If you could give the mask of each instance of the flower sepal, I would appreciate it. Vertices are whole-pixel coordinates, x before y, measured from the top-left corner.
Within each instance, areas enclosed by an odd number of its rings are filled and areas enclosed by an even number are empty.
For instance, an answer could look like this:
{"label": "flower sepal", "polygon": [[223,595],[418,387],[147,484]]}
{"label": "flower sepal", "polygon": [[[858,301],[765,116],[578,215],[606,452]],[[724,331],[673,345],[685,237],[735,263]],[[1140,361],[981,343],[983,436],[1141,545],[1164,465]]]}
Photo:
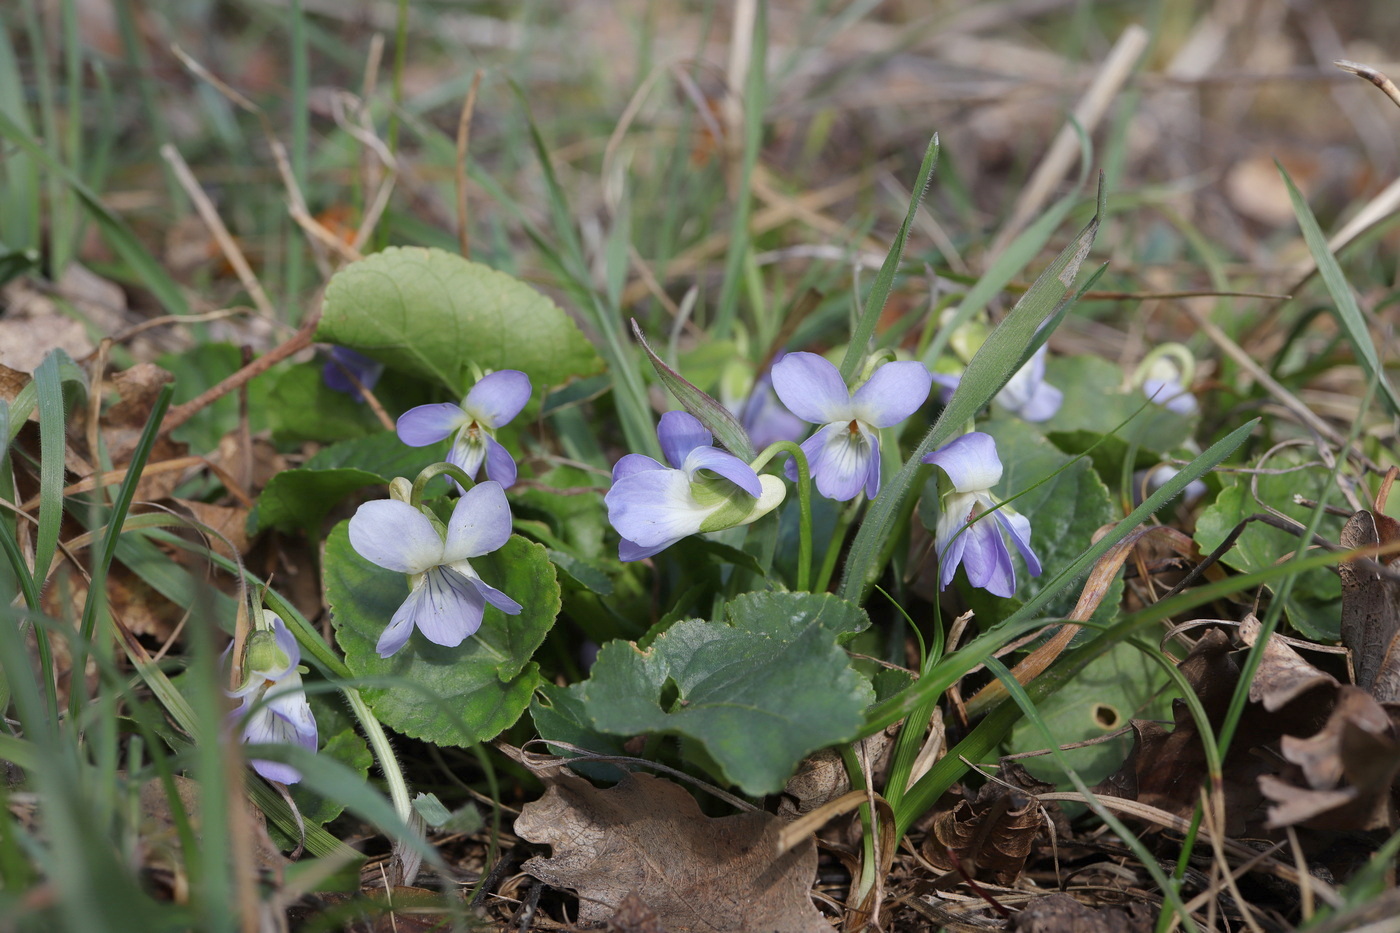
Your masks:
{"label": "flower sepal", "polygon": [[698,502],[705,503],[713,495],[720,497],[711,501],[722,501],[721,505],[701,522],[700,532],[705,533],[723,530],[756,521],[775,509],[785,500],[786,485],[779,477],[769,474],[758,477],[762,488],[762,495],[756,498],[741,490],[737,490],[732,483],[718,477],[702,479],[692,484],[692,492]]}

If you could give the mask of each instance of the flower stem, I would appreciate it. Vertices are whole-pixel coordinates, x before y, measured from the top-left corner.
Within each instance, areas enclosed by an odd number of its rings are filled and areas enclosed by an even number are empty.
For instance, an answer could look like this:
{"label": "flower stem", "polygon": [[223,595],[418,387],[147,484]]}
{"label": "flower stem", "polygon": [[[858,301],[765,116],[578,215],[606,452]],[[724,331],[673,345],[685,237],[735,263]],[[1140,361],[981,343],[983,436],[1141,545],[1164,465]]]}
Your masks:
{"label": "flower stem", "polygon": [[405,825],[410,825],[414,813],[409,796],[407,785],[396,757],[382,726],[361,696],[357,688],[342,685],[341,689],[362,727],[378,761],[381,773],[385,779],[395,811]]}
{"label": "flower stem", "polygon": [[825,592],[829,585],[848,530],[858,512],[864,496],[858,495],[843,511],[838,519],[831,542],[825,554],[814,592]]}
{"label": "flower stem", "polygon": [[459,483],[464,491],[472,488],[476,483],[458,466],[444,461],[430,465],[423,469],[413,483],[411,498],[409,504],[417,508],[421,503],[424,490],[428,482],[440,475],[447,474]]}
{"label": "flower stem", "polygon": [[755,472],[760,471],[777,453],[786,452],[794,457],[798,473],[797,488],[800,514],[799,537],[799,550],[797,591],[808,591],[811,577],[813,555],[812,550],[811,484],[809,467],[805,454],[799,445],[790,441],[780,441],[771,445],[760,454],[751,465]]}

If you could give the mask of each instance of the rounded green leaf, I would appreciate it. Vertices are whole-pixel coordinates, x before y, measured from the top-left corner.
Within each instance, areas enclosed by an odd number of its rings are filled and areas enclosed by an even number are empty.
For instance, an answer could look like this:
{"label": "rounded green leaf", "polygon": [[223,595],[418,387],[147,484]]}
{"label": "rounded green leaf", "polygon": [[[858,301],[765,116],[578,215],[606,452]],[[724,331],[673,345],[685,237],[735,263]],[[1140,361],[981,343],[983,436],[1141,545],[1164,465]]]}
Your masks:
{"label": "rounded green leaf", "polygon": [[333,528],[325,548],[325,588],[337,639],[350,669],[358,677],[397,681],[391,687],[367,686],[361,692],[381,722],[404,734],[440,745],[466,746],[495,737],[519,718],[541,680],[537,667],[530,659],[555,621],[560,605],[559,586],[544,547],[514,535],[500,550],[470,561],[482,579],[521,603],[522,614],[511,617],[488,605],[480,630],[454,649],[432,644],[415,631],[407,645],[389,659],[378,658],[374,645],[408,592],[405,575],[383,570],[360,557],[350,545],[346,521]]}
{"label": "rounded green leaf", "polygon": [[[1292,471],[1235,477],[1197,519],[1195,540],[1202,553],[1208,554],[1221,545],[1234,528],[1248,516],[1265,511],[1265,505],[1305,525],[1310,519],[1312,507],[1295,503],[1295,495],[1315,502],[1326,497],[1335,502],[1341,498],[1334,488],[1329,491],[1330,471],[1320,464],[1305,465],[1301,459],[1288,453],[1264,463],[1266,468]],[[1315,568],[1293,575],[1291,588],[1283,603],[1289,623],[1300,633],[1313,640],[1334,641],[1340,638],[1341,584],[1335,572]],[[1222,555],[1221,562],[1243,572],[1265,570],[1294,553],[1300,544],[1298,536],[1258,521],[1248,524],[1229,550]],[[1318,533],[1331,540],[1338,540],[1343,520],[1336,516],[1324,516]]]}
{"label": "rounded green leaf", "polygon": [[485,370],[518,369],[528,374],[537,388],[600,371],[602,362],[575,323],[552,301],[528,285],[504,273],[438,249],[395,246],[345,267],[328,284],[316,338],[360,351],[391,366],[438,382],[460,394],[473,382],[471,363]]}
{"label": "rounded green leaf", "polygon": [[853,669],[838,642],[868,625],[863,610],[830,594],[788,593],[747,593],[726,606],[729,624],[692,620],[675,623],[643,650],[630,643],[616,640],[603,647],[583,689],[584,711],[597,730],[622,736],[645,732],[680,734],[701,744],[723,778],[751,795],[779,791],[800,761],[813,751],[852,739],[861,728],[864,710],[875,696],[869,683]]}
{"label": "rounded green leaf", "polygon": [[[1171,719],[1171,699],[1162,692],[1169,679],[1161,667],[1133,644],[1119,643],[1086,666],[1082,672],[1038,705],[1037,711],[1059,746],[1100,739],[1127,726],[1132,719]],[[1112,739],[1064,752],[1068,763],[1086,783],[1094,784],[1118,769],[1131,750],[1134,736],[1129,732]],[[1034,723],[1022,719],[1013,730],[1009,743],[1012,753],[1045,748],[1044,734]],[[1036,778],[1062,784],[1067,778],[1054,757],[1047,755],[1020,760]]]}

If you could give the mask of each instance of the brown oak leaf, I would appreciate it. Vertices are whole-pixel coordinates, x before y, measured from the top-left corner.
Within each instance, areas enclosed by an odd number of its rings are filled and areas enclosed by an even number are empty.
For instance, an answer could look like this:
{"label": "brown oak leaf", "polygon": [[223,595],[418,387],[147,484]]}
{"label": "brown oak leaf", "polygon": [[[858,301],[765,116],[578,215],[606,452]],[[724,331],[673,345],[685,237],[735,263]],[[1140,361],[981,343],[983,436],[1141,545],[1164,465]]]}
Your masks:
{"label": "brown oak leaf", "polygon": [[675,783],[644,775],[629,774],[613,788],[601,789],[566,772],[550,775],[544,797],[525,806],[515,823],[515,833],[528,841],[552,846],[553,857],[534,856],[523,865],[525,871],[554,887],[572,889],[580,895],[579,924],[601,925],[609,921],[632,892],[656,915],[656,922],[669,933],[738,933],[760,930],[776,933],[830,933],[831,928],[809,898],[817,863],[815,841],[809,838],[785,853],[778,850],[781,821],[760,810],[716,819],[704,815],[693,797]]}
{"label": "brown oak leaf", "polygon": [[975,877],[1006,885],[1012,884],[1020,874],[1044,823],[1041,807],[1034,794],[1053,791],[1055,786],[1038,781],[1017,764],[1003,761],[998,781],[989,781],[981,787],[975,798],[962,800],[951,810],[937,815],[923,849],[924,856],[935,866],[947,872],[959,867]]}

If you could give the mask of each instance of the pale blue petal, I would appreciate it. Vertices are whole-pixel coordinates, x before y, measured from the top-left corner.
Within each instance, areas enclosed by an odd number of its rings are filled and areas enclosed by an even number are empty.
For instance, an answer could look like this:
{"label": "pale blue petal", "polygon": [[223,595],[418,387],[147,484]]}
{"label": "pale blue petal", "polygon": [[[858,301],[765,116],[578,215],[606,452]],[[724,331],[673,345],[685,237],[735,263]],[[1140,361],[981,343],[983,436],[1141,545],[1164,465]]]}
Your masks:
{"label": "pale blue petal", "polygon": [[668,469],[665,465],[647,456],[639,454],[628,454],[620,458],[614,466],[612,472],[612,479],[614,483],[628,476],[647,471]]}
{"label": "pale blue petal", "polygon": [[871,500],[877,497],[881,483],[881,463],[878,437],[871,432],[862,425],[861,430],[862,436],[868,439],[870,450],[870,458],[865,483],[865,490],[867,498]]}
{"label": "pale blue petal", "polygon": [[352,546],[363,558],[383,568],[403,573],[420,573],[443,561],[443,541],[438,532],[421,512],[400,500],[376,500],[362,504],[350,520],[348,530]]}
{"label": "pale blue petal", "polygon": [[457,502],[448,523],[446,539],[440,563],[447,564],[488,553],[502,547],[510,537],[512,525],[511,513],[502,486],[492,480],[478,484],[464,494]]}
{"label": "pale blue petal", "polygon": [[515,370],[502,370],[485,375],[469,392],[461,407],[481,424],[489,428],[496,429],[511,421],[526,406],[532,391],[530,380],[525,373]]}
{"label": "pale blue petal", "polygon": [[779,398],[788,409],[803,420],[818,424],[849,420],[854,417],[850,395],[836,367],[824,358],[816,354],[805,352],[788,353],[772,367],[772,381]]}
{"label": "pale blue petal", "polygon": [[968,541],[962,557],[962,564],[972,586],[985,589],[994,595],[1005,598],[1014,594],[1015,588],[1014,569],[1005,543],[993,522],[984,519],[971,525],[963,535]]}
{"label": "pale blue petal", "polygon": [[512,456],[506,448],[490,436],[486,436],[484,440],[487,448],[486,459],[486,473],[487,477],[499,483],[503,487],[508,488],[514,484],[517,477],[517,466]]}
{"label": "pale blue petal", "polygon": [[466,577],[448,567],[438,567],[428,572],[402,605],[391,622],[391,628],[403,615],[432,643],[447,647],[455,647],[480,627],[484,609],[484,598]]}
{"label": "pale blue petal", "polygon": [[413,596],[411,592],[409,597],[396,613],[378,640],[376,646],[376,651],[379,657],[387,658],[398,652],[408,642],[413,630],[413,621],[412,614],[404,611]]}
{"label": "pale blue petal", "polygon": [[676,542],[668,541],[656,546],[645,548],[623,538],[619,543],[619,561],[626,562],[639,560],[653,556]]}
{"label": "pale blue petal", "polygon": [[475,480],[486,455],[487,448],[480,429],[468,426],[459,432],[446,456],[447,462],[459,466],[468,477]]}
{"label": "pale blue petal", "polygon": [[350,395],[357,401],[363,401],[361,391],[349,377],[347,371],[366,389],[373,389],[384,371],[384,364],[348,348],[336,346],[331,348],[328,359],[323,368],[323,380],[328,387],[336,391]]}
{"label": "pale blue petal", "polygon": [[636,473],[615,483],[605,497],[610,522],[622,537],[643,548],[662,548],[698,531],[706,518],[723,503],[705,507],[697,505],[690,490],[690,478],[681,470],[660,470]]}
{"label": "pale blue petal", "polygon": [[1018,413],[1025,421],[1035,423],[1043,422],[1050,419],[1059,411],[1063,401],[1063,394],[1061,390],[1047,383],[1042,382],[1036,388],[1024,405],[1020,408]]}
{"label": "pale blue petal", "polygon": [[788,410],[777,397],[771,385],[771,377],[767,377],[757,384],[743,406],[739,417],[755,448],[760,451],[779,441],[799,441],[808,430],[807,423]]}
{"label": "pale blue petal", "polygon": [[441,440],[460,428],[469,420],[467,414],[457,405],[448,402],[418,406],[401,415],[395,425],[399,438],[408,446],[425,446]]}
{"label": "pale blue petal", "polygon": [[988,434],[981,432],[971,432],[961,436],[938,450],[924,456],[921,461],[941,467],[947,474],[955,490],[961,493],[989,489],[1001,479],[1002,465],[997,454],[994,439]]}
{"label": "pale blue petal", "polygon": [[[953,529],[945,542],[941,534],[936,541],[940,564],[940,589],[945,589],[952,581],[958,567],[962,562],[968,541],[968,533],[956,534],[963,526],[958,522],[949,522]],[[939,527],[943,529],[943,521],[940,517]]]}
{"label": "pale blue petal", "polygon": [[288,629],[283,621],[279,616],[272,614],[272,629],[276,643],[289,660],[286,670],[293,671],[300,662],[300,652],[299,645],[295,637]]}
{"label": "pale blue petal", "polygon": [[1041,574],[1042,568],[1039,560],[1030,545],[1031,529],[1029,520],[1023,515],[1004,507],[992,513],[996,520],[1010,536],[1026,563],[1028,571],[1032,577],[1037,577]]}
{"label": "pale blue petal", "polygon": [[842,422],[825,426],[800,446],[808,458],[812,478],[820,494],[835,501],[846,501],[855,497],[867,483],[873,448],[870,437],[858,431],[853,434],[848,423]]}
{"label": "pale blue petal", "polygon": [[727,452],[711,447],[697,447],[688,454],[682,464],[683,471],[693,480],[698,469],[705,469],[715,472],[756,498],[762,495],[762,487],[757,475],[749,465],[739,458]]}
{"label": "pale blue petal", "polygon": [[1177,414],[1188,415],[1195,413],[1197,409],[1197,403],[1195,397],[1174,380],[1146,379],[1142,387],[1144,393],[1155,403],[1163,406]]}
{"label": "pale blue petal", "polygon": [[259,759],[252,759],[249,763],[259,775],[270,781],[288,785],[301,781],[301,773],[290,765],[282,763]]}
{"label": "pale blue petal", "polygon": [[678,469],[682,468],[688,455],[697,448],[711,446],[713,441],[711,434],[698,419],[686,412],[680,411],[670,411],[663,414],[658,423],[657,434],[663,453],[672,466]]}
{"label": "pale blue petal", "polygon": [[897,361],[884,364],[876,369],[868,381],[857,390],[852,398],[853,417],[876,428],[892,427],[905,420],[921,407],[927,399],[932,383],[932,373],[919,361]]}
{"label": "pale blue petal", "polygon": [[268,708],[291,729],[287,741],[306,748],[311,751],[316,751],[318,733],[315,719],[303,689],[300,676],[294,673],[280,683],[269,688],[266,695]]}
{"label": "pale blue petal", "polygon": [[521,605],[503,592],[487,584],[473,573],[469,578],[486,602],[508,615],[518,615],[524,610]]}
{"label": "pale blue petal", "polygon": [[954,375],[935,372],[931,374],[932,381],[939,387],[940,402],[945,405],[950,401],[961,380],[961,375]]}
{"label": "pale blue petal", "polygon": [[[295,725],[275,713],[270,709],[265,707],[251,716],[244,728],[242,740],[247,744],[287,744],[307,747],[304,737],[299,734]],[[285,784],[297,783],[302,777],[297,769],[287,764],[261,759],[254,759],[249,762],[258,774],[269,780]],[[315,752],[315,734],[313,721],[310,750]]]}

